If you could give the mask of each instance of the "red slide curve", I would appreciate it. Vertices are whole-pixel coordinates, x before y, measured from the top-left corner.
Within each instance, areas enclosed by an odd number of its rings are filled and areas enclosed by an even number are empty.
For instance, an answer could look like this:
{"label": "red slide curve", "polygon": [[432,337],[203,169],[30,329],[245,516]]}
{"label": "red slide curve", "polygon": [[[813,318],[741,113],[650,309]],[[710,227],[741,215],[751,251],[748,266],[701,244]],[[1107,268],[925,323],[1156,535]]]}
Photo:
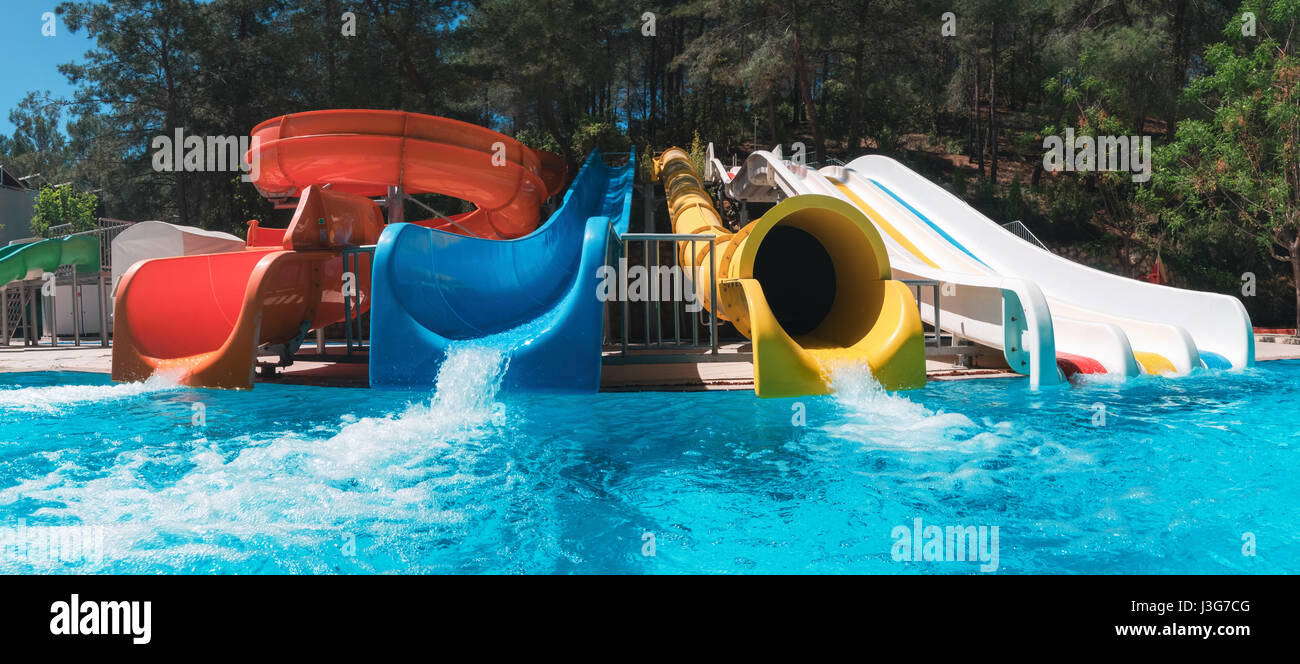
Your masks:
{"label": "red slide curve", "polygon": [[1097,360],[1087,357],[1069,353],[1057,352],[1056,357],[1058,366],[1068,379],[1077,373],[1092,374],[1102,374],[1107,373],[1105,367]]}
{"label": "red slide curve", "polygon": [[533,149],[493,130],[446,118],[396,111],[358,110],[330,110],[289,114],[260,123],[251,132],[259,147],[249,156],[257,165],[256,187],[267,198],[294,197],[306,186],[329,183],[331,190],[375,197],[386,195],[390,185],[401,185],[407,194],[436,193],[472,202],[479,209],[455,218],[455,225],[439,220],[429,225],[453,232],[493,239],[509,239],[525,235],[537,226],[543,202],[563,189],[567,174],[563,160],[554,154]]}

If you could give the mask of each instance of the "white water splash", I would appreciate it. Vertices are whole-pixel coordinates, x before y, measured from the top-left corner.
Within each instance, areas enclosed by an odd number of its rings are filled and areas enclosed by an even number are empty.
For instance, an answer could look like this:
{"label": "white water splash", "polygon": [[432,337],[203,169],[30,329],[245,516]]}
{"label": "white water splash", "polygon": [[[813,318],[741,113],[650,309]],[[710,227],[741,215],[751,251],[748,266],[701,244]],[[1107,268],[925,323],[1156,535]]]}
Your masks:
{"label": "white water splash", "polygon": [[[451,347],[437,375],[437,386],[430,399],[386,416],[357,419],[346,415],[338,432],[325,438],[294,432],[264,441],[247,436],[231,441],[210,442],[203,438],[173,447],[122,451],[108,468],[86,468],[80,459],[68,460],[44,476],[29,478],[0,492],[0,506],[26,499],[48,504],[31,515],[31,522],[80,523],[104,529],[104,562],[79,566],[80,571],[111,569],[113,564],[152,564],[167,569],[201,571],[265,561],[270,569],[315,572],[331,572],[340,565],[340,548],[348,538],[360,538],[359,548],[376,545],[402,557],[419,548],[420,533],[410,531],[413,523],[424,533],[454,534],[464,530],[480,509],[481,500],[510,486],[513,471],[508,464],[492,461],[506,415],[496,396],[509,360],[505,350],[469,341]],[[177,479],[160,487],[150,481],[160,467],[174,468]],[[54,562],[30,561],[26,571],[69,569]],[[143,393],[143,384],[111,386],[109,394]],[[92,398],[73,389],[63,400]],[[296,555],[276,556],[273,550],[299,551]],[[319,552],[319,557],[301,557],[302,550]]]}
{"label": "white water splash", "polygon": [[176,376],[168,374],[156,374],[142,382],[119,383],[107,385],[64,385],[0,390],[0,409],[4,409],[22,412],[34,412],[54,414],[61,412],[64,407],[126,399],[159,392],[182,389]]}
{"label": "white water splash", "polygon": [[833,396],[843,417],[822,428],[835,437],[857,441],[870,446],[924,450],[957,450],[970,451],[995,447],[1003,442],[999,436],[987,432],[970,434],[979,427],[968,417],[959,413],[936,412],[897,393],[889,393],[876,381],[865,363],[840,363],[829,368]]}
{"label": "white water splash", "polygon": [[451,346],[438,372],[434,397],[430,405],[430,410],[448,418],[466,418],[471,421],[480,420],[490,415],[500,415],[502,405],[496,401],[497,394],[509,364],[509,356],[507,350],[478,342],[470,342]]}
{"label": "white water splash", "polygon": [[1070,383],[1080,387],[1095,386],[1104,386],[1123,387],[1130,381],[1137,382],[1151,377],[1147,374],[1140,374],[1130,378],[1120,373],[1087,373],[1079,372],[1070,377]]}
{"label": "white water splash", "polygon": [[[503,556],[519,569],[548,564],[569,553],[559,549],[559,537],[543,525],[557,521],[548,503],[530,501],[531,492],[518,489],[526,472],[507,444],[518,435],[497,395],[514,352],[554,325],[554,316],[544,316],[524,326],[482,339],[453,343],[440,366],[432,395],[422,401],[397,407],[387,416],[359,418],[344,413],[335,432],[271,431],[212,441],[202,437],[161,447],[123,449],[104,467],[101,460],[58,452],[54,470],[0,489],[0,507],[27,500],[45,505],[29,514],[29,522],[94,524],[104,529],[104,563],[74,566],[34,563],[14,567],[0,560],[0,571],[113,571],[145,568],[192,572],[251,570],[306,572],[408,570],[447,571],[423,566],[429,548],[452,545],[466,550],[468,560],[488,560]],[[348,541],[355,542],[355,558],[341,552]],[[508,553],[500,550],[502,540],[520,543]],[[112,386],[123,397],[132,387]]]}

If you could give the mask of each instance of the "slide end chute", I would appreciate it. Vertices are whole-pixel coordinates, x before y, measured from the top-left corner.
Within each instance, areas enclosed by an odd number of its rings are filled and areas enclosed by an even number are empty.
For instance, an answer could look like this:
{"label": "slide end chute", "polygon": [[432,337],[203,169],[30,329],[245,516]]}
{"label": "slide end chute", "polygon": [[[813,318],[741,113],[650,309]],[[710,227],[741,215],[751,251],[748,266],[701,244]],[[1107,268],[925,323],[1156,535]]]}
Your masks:
{"label": "slide end chute", "polygon": [[[753,342],[755,389],[760,398],[828,393],[831,369],[841,364],[865,364],[886,389],[912,389],[925,384],[924,338],[917,305],[906,285],[892,280],[888,255],[879,234],[862,212],[845,202],[825,195],[800,195],[783,200],[762,217],[734,234],[724,227],[685,151],[675,148],[662,153],[655,170],[663,181],[675,233],[716,235],[717,253],[706,255],[708,245],[680,243],[683,262],[694,266],[696,297]],[[711,302],[707,266],[698,267],[710,261],[719,279],[719,302]]]}

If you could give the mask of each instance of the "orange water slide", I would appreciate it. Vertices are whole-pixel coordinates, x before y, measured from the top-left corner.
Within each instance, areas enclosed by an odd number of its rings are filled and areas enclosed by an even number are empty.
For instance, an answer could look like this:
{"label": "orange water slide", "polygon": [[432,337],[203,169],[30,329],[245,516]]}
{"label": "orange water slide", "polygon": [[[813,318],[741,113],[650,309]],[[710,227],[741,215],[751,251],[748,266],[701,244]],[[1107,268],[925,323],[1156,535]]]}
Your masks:
{"label": "orange water slide", "polygon": [[331,190],[374,197],[387,195],[389,186],[401,186],[407,194],[436,193],[472,202],[477,210],[454,218],[455,224],[439,220],[424,224],[452,232],[492,239],[508,239],[523,236],[538,226],[543,202],[565,188],[567,173],[564,161],[556,155],[531,148],[493,130],[446,118],[396,111],[364,110],[324,110],[284,115],[259,124],[251,132],[259,147],[249,155],[256,166],[255,185],[264,196],[271,198],[293,197],[310,185],[329,185]]}
{"label": "orange water slide", "polygon": [[[344,319],[342,248],[376,243],[384,222],[378,205],[363,196],[308,186],[303,189],[293,220],[287,229],[250,228],[248,250],[237,252],[156,259],[138,262],[120,279],[114,311],[113,380],[142,380],[159,371],[172,373],[185,385],[251,389],[258,347],[273,343],[291,355],[306,336],[307,332]],[[361,254],[356,284],[362,311],[369,309],[369,255]]]}

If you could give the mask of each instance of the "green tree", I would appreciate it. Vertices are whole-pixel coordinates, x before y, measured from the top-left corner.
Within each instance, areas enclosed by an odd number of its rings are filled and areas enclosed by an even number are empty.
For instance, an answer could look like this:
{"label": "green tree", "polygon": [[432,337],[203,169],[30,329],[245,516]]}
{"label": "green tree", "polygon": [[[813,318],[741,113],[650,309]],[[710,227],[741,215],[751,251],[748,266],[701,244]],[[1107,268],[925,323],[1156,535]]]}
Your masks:
{"label": "green tree", "polygon": [[778,106],[785,100],[794,101],[807,112],[814,141],[813,149],[824,155],[824,141],[812,101],[810,63],[818,60],[818,47],[810,41],[807,17],[816,13],[800,7],[801,2],[784,0],[724,0],[720,2],[695,3],[681,10],[683,17],[708,23],[711,29],[701,31],[673,61],[672,66],[685,72],[689,78],[714,85],[743,90],[745,101],[766,119],[768,144],[779,142],[784,138],[779,125]]}
{"label": "green tree", "polygon": [[[1200,45],[1200,33],[1190,27],[1191,19],[1218,20],[1214,11],[1192,6],[1182,0],[1148,3],[1097,3],[1075,0],[1060,0],[1053,7],[1057,25],[1045,58],[1054,73],[1044,80],[1045,114],[1051,121],[1043,130],[1043,134],[1061,136],[1068,127],[1078,136],[1105,136],[1154,135],[1153,143],[1171,138],[1173,127],[1168,124],[1187,77],[1187,49]],[[1089,197],[1096,197],[1101,203],[1091,222],[1103,231],[1108,240],[1114,240],[1119,260],[1130,271],[1138,271],[1143,260],[1157,252],[1166,239],[1158,215],[1151,207],[1136,204],[1141,186],[1135,185],[1127,171],[1080,173],[1075,184]]]}
{"label": "green tree", "polygon": [[91,230],[96,228],[98,200],[96,194],[77,191],[70,186],[46,186],[41,189],[35,202],[31,227],[32,232],[38,236],[49,237],[51,227],[70,224],[73,232]]}
{"label": "green tree", "polygon": [[1290,265],[1297,304],[1297,323],[1300,327],[1300,60],[1293,51],[1300,27],[1300,1],[1248,0],[1239,11],[1253,13],[1257,21],[1256,36],[1242,35],[1242,19],[1235,17],[1224,31],[1226,40],[1205,50],[1206,74],[1193,80],[1186,92],[1187,103],[1201,110],[1197,116],[1179,122],[1175,141],[1157,150],[1153,188],[1146,199],[1174,234],[1203,227],[1232,228],[1250,238],[1275,259]]}
{"label": "green tree", "polygon": [[18,177],[40,174],[40,179],[32,181],[53,184],[62,183],[70,177],[72,171],[66,160],[67,141],[62,126],[62,104],[47,92],[29,92],[9,114],[9,120],[16,127],[12,137],[0,142],[0,151],[11,173]]}
{"label": "green tree", "polygon": [[462,25],[467,46],[461,60],[469,67],[469,75],[479,83],[465,100],[481,108],[496,109],[519,125],[534,124],[551,136],[552,142],[562,150],[572,172],[577,172],[578,156],[573,150],[575,134],[584,122],[594,117],[605,121],[614,115],[611,90],[621,58],[611,57],[616,44],[625,44],[634,32],[625,4],[609,0],[597,0],[580,3],[538,2],[534,0],[493,0],[475,3]]}

